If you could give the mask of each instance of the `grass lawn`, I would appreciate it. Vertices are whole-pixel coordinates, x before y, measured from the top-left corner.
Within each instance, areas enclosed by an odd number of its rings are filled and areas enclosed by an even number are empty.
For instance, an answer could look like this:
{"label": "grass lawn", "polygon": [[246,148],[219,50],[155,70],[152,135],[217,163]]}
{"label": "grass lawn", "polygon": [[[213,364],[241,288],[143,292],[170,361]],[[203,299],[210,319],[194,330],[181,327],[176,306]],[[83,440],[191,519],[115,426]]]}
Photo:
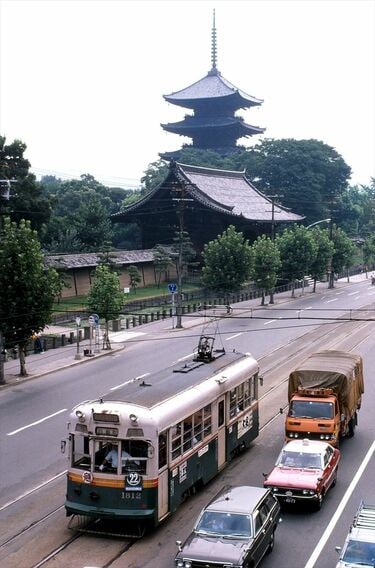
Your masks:
{"label": "grass lawn", "polygon": [[[132,291],[128,294],[125,295],[125,304],[129,301],[139,300],[162,296],[170,296],[167,288],[167,284],[163,283],[159,288],[156,286],[149,286],[136,289],[136,292]],[[86,309],[86,296],[73,296],[75,297],[61,299],[61,302],[55,302],[53,308],[53,312],[57,314],[62,312],[79,311]],[[186,284],[182,287],[185,292],[188,292],[199,289],[199,286]]]}

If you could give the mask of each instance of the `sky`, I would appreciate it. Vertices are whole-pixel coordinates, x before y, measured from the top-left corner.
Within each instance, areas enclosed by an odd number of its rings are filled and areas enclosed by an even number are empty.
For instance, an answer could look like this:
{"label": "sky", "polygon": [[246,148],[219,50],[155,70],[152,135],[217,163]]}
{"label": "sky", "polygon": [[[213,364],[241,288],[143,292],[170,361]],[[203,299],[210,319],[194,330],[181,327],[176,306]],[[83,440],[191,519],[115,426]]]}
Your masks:
{"label": "sky", "polygon": [[166,102],[162,96],[182,89],[204,77],[211,68],[211,30],[214,8],[216,13],[217,45],[217,66],[223,77],[245,92],[264,101],[260,107],[238,111],[248,124],[267,128],[265,134],[240,140],[249,148],[265,138],[317,139],[334,148],[352,169],[350,183],[368,185],[375,172],[375,0],[218,0],[214,2],[203,0],[0,0],[0,133],[9,143],[18,138],[28,146],[25,155],[36,175],[53,175],[67,179],[89,173],[106,185],[137,188],[147,166],[159,159],[159,153],[178,149],[190,139],[163,131],[160,124],[182,120],[190,111]]}

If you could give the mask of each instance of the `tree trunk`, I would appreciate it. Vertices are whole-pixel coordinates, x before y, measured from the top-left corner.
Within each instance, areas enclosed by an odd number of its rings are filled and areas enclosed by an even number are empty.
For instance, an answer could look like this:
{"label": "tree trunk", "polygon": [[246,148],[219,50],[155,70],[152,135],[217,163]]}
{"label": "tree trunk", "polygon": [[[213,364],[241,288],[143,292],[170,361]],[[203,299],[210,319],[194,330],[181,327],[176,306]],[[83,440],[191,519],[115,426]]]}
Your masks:
{"label": "tree trunk", "polygon": [[20,371],[20,376],[25,377],[23,376],[28,376],[28,374],[26,370],[26,348],[25,344],[19,344],[19,351]]}
{"label": "tree trunk", "polygon": [[314,278],[313,291],[314,294],[316,291],[316,286],[317,280],[318,279]]}
{"label": "tree trunk", "polygon": [[106,320],[105,325],[105,345],[104,349],[109,350],[111,350],[111,345],[109,335],[109,322],[110,321]]}
{"label": "tree trunk", "polygon": [[295,296],[295,284],[293,281],[292,286],[292,292],[291,297],[294,298]]}
{"label": "tree trunk", "polygon": [[265,293],[263,289],[262,291],[261,302],[261,306],[264,306],[265,304]]}

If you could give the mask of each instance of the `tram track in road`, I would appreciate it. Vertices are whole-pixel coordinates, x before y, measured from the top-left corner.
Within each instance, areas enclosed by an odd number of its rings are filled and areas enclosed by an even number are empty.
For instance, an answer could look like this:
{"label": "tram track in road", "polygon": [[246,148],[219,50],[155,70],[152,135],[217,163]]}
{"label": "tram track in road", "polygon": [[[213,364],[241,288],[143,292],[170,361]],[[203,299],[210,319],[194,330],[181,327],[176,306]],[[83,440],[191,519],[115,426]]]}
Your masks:
{"label": "tram track in road", "polygon": [[18,538],[24,535],[28,532],[36,527],[46,521],[59,511],[60,511],[64,508],[63,504],[53,510],[47,513],[42,517],[36,520],[31,522],[28,526],[24,528],[17,533],[8,538],[4,541],[0,543],[0,550],[6,546],[10,544]]}
{"label": "tram track in road", "polygon": [[[258,400],[261,404],[273,395],[277,396],[277,390],[286,386],[290,370],[311,352],[323,349],[342,349],[353,350],[370,336],[373,322],[344,320],[336,322],[328,328],[323,325],[300,336],[289,340],[269,353],[263,355],[258,358],[264,378],[265,391]],[[47,529],[54,515],[58,515],[64,508],[64,504],[58,505],[55,508],[43,515],[0,543],[0,550],[10,545],[29,533],[34,529],[41,529],[45,522]],[[79,538],[90,538],[83,533],[78,533],[54,547],[50,547],[51,552],[45,549],[45,554],[37,563],[25,565],[29,568],[37,568],[51,563],[60,555],[69,554],[70,549]],[[128,540],[122,541],[112,545],[108,540],[107,560],[105,564],[99,564],[104,568],[111,565],[114,560],[126,552],[132,545],[134,541]],[[13,505],[19,504],[32,494],[42,494],[41,503],[44,499],[42,492],[51,489],[51,484],[58,476],[62,476],[64,471],[53,478],[4,505],[0,509],[11,509]],[[264,418],[264,422],[260,427],[260,432],[265,431],[279,416],[279,404],[276,412],[275,405]],[[59,523],[63,523],[63,519],[59,518]],[[73,549],[72,554],[77,554]],[[121,543],[121,550],[118,549]]]}

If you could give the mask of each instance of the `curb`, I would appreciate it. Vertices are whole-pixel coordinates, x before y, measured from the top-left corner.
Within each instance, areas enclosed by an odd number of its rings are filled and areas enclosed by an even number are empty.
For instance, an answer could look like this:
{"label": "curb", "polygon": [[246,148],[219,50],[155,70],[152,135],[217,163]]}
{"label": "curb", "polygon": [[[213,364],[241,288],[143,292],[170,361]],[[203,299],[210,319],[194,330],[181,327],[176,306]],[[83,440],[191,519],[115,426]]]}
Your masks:
{"label": "curb", "polygon": [[83,357],[82,359],[78,360],[73,360],[68,363],[58,367],[45,370],[34,374],[30,374],[24,377],[18,377],[4,384],[0,385],[0,391],[6,388],[14,386],[47,375],[51,374],[64,369],[92,361],[105,356],[112,355],[117,352],[122,352],[126,347],[124,343],[122,346],[117,349],[111,349],[106,352],[97,354],[93,357],[87,358]]}

